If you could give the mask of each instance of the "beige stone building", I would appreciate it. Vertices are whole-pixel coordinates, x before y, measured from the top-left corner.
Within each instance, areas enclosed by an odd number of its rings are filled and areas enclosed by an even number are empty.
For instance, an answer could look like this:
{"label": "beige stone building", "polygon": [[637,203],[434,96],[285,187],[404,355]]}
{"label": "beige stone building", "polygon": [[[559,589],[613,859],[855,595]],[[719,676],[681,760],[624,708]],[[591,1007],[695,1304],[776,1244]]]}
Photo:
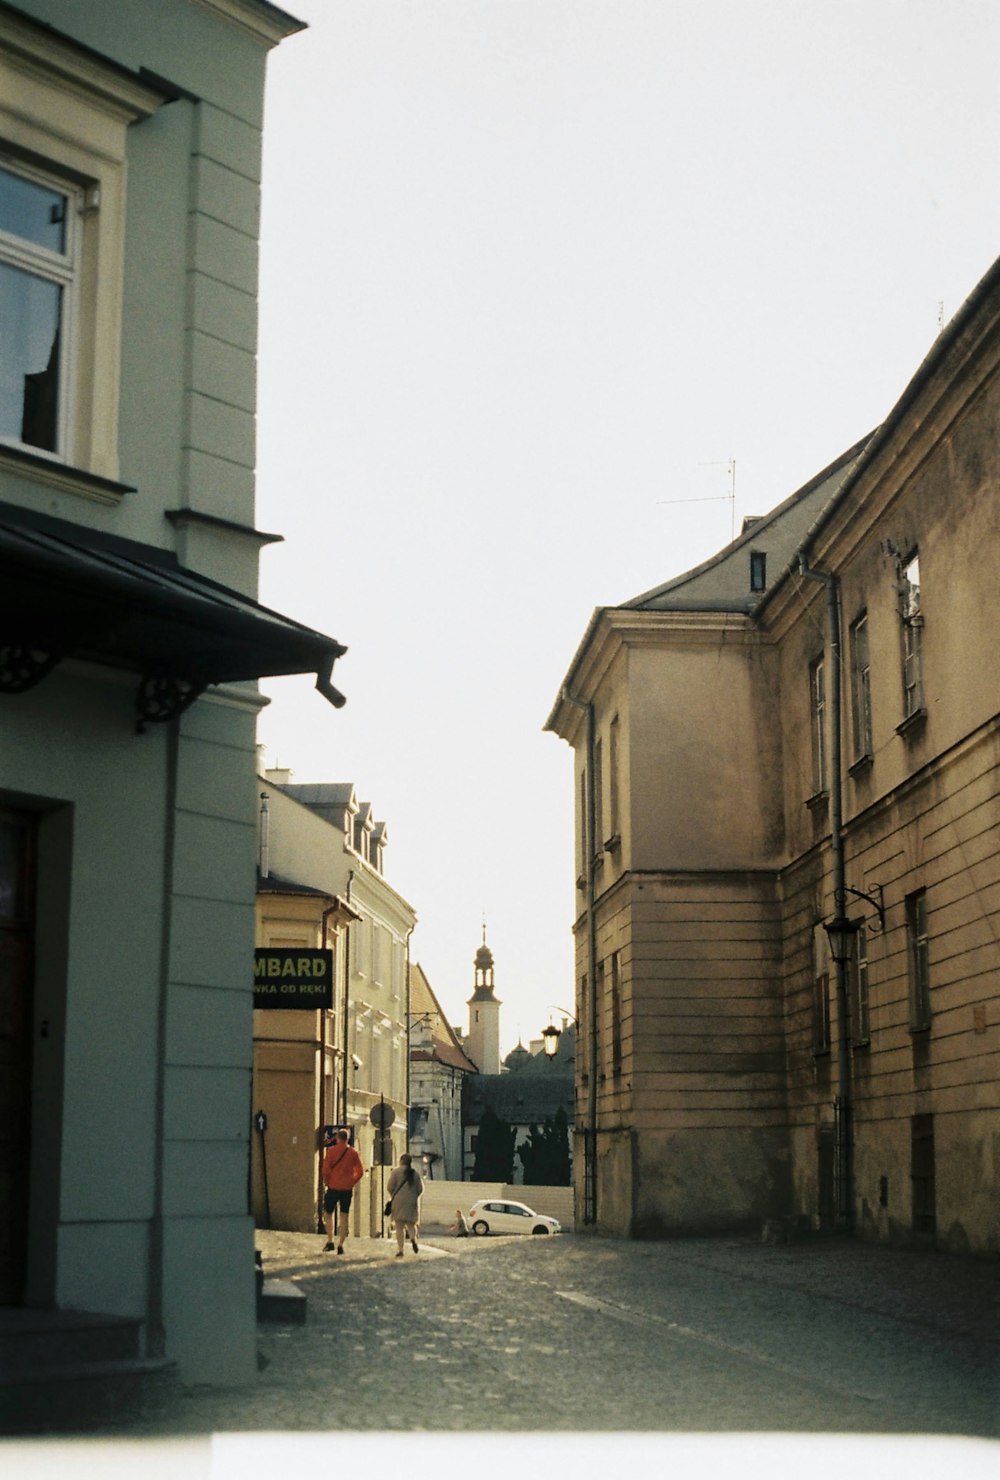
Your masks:
{"label": "beige stone building", "polygon": [[[318,1010],[257,1007],[254,1012],[254,1114],[266,1116],[266,1130],[255,1120],[252,1180],[253,1209],[258,1225],[312,1233],[319,1230],[320,1168],[323,1125],[347,1126],[367,1170],[351,1205],[351,1231],[364,1236],[382,1232],[383,1181],[407,1143],[407,1009],[408,941],[417,919],[412,907],[388,884],[383,872],[387,830],[349,783],[294,784],[288,771],[273,770],[258,778],[260,798],[257,946],[294,962],[301,951],[324,950],[331,952],[331,1007]],[[388,1127],[383,1140],[375,1120],[384,1117]]]}
{"label": "beige stone building", "polygon": [[464,1081],[477,1073],[477,1067],[466,1054],[453,1027],[449,1023],[420,964],[413,963],[410,970],[410,1144],[409,1149],[420,1162],[425,1179],[462,1181],[463,1149],[462,1107]]}
{"label": "beige stone building", "polygon": [[596,610],[546,725],[574,747],[577,806],[577,1221],[624,1234],[649,1235],[750,1226],[775,1217],[892,1240],[930,1239],[949,1249],[1000,1252],[996,1149],[1000,1142],[1000,798],[1000,577],[1000,263],[943,331],[883,425],[703,566],[619,606]]}

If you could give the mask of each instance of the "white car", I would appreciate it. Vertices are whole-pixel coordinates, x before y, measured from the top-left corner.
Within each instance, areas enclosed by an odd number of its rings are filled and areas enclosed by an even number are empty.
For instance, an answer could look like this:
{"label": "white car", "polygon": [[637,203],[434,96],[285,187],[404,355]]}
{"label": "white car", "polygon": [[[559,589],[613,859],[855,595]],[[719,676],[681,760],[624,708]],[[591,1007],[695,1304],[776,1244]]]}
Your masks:
{"label": "white car", "polygon": [[473,1234],[481,1236],[491,1233],[502,1234],[533,1234],[544,1235],[561,1232],[561,1225],[557,1220],[546,1215],[536,1213],[524,1203],[498,1199],[477,1201],[469,1210],[468,1217]]}

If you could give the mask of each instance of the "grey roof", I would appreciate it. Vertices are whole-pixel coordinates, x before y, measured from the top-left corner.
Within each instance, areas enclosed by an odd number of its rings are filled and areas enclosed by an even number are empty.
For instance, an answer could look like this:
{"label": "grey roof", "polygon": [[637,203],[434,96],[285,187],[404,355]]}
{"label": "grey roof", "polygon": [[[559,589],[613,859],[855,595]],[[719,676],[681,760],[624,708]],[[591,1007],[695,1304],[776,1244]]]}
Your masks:
{"label": "grey roof", "polygon": [[739,537],[706,562],[653,589],[620,604],[619,610],[668,611],[729,611],[750,613],[760,603],[767,592],[750,590],[750,551],[767,555],[767,590],[781,577],[804,542],[809,530],[836,496],[874,434],[870,433],[768,514],[747,520]]}
{"label": "grey roof", "polygon": [[281,790],[307,806],[347,806],[354,799],[354,783],[310,783],[308,784],[289,784],[281,787]]}
{"label": "grey roof", "polygon": [[502,1121],[519,1125],[540,1125],[561,1106],[565,1110],[570,1126],[575,1120],[574,1077],[557,1070],[551,1060],[548,1065],[550,1075],[526,1075],[524,1071],[497,1075],[471,1075],[463,1081],[463,1119],[468,1124],[478,1124],[488,1105]]}

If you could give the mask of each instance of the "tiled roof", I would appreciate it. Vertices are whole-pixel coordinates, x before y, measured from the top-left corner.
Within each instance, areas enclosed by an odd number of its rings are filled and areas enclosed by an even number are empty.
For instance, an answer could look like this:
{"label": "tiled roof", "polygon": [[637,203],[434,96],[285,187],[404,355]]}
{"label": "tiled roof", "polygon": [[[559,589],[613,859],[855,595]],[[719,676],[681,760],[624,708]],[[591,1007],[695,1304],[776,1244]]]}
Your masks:
{"label": "tiled roof", "polygon": [[473,1075],[477,1074],[477,1067],[467,1056],[459,1043],[440,1006],[420,963],[410,963],[410,1010],[411,1020],[424,1015],[430,1015],[432,1050],[413,1049],[410,1054],[413,1060],[425,1062],[433,1060]]}

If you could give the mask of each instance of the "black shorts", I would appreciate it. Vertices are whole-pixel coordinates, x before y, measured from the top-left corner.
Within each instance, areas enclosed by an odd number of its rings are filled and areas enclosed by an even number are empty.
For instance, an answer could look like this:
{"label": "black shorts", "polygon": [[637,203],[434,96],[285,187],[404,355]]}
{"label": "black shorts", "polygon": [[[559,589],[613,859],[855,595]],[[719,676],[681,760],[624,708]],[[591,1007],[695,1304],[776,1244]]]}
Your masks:
{"label": "black shorts", "polygon": [[337,1189],[325,1189],[323,1204],[325,1213],[331,1213],[337,1208],[345,1214],[349,1211],[352,1199],[352,1189],[341,1190]]}

